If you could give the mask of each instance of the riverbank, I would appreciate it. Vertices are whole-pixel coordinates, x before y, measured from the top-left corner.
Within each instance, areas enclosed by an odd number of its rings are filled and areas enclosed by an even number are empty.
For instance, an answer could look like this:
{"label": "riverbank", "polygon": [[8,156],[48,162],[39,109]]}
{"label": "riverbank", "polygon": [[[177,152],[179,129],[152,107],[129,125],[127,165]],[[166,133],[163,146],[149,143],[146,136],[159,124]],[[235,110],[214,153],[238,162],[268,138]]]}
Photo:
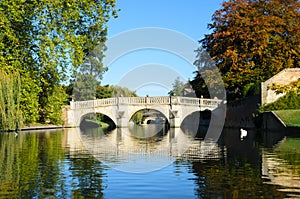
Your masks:
{"label": "riverbank", "polygon": [[[36,124],[38,125],[26,126],[23,127],[19,130],[23,131],[38,130],[60,129],[65,128],[74,128],[70,126],[59,125],[41,124]],[[101,127],[105,129],[111,128],[110,127],[111,124],[99,121],[87,120],[86,127]]]}
{"label": "riverbank", "polygon": [[61,125],[35,125],[33,126],[26,126],[22,128],[21,127],[21,131],[25,131],[36,130],[44,130],[53,129],[57,129],[66,128],[65,126]]}
{"label": "riverbank", "polygon": [[262,129],[269,131],[280,132],[290,135],[299,135],[300,131],[300,110],[275,110],[277,111],[268,112],[264,112],[263,115]]}
{"label": "riverbank", "polygon": [[300,110],[298,109],[296,110],[278,110],[273,112],[284,122],[284,124],[288,127],[300,127]]}
{"label": "riverbank", "polygon": [[104,121],[106,122],[98,120],[85,119],[81,124],[80,127],[84,129],[85,128],[95,128],[100,127],[105,130],[111,130],[115,128],[116,127],[114,123],[109,121]]}

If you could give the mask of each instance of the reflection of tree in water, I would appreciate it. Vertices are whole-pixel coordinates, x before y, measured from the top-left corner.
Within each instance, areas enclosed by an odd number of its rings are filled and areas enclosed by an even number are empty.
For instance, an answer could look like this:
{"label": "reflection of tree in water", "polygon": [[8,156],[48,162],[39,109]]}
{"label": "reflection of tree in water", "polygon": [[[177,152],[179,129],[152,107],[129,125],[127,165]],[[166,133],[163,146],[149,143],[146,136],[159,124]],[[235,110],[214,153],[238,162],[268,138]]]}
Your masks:
{"label": "reflection of tree in water", "polygon": [[[21,133],[16,137],[13,133],[0,134],[0,198],[47,198],[51,197],[58,198],[102,198],[103,194],[102,179],[102,169],[99,162],[85,154],[81,154],[79,159],[76,155],[72,157],[67,156],[64,140],[66,139],[66,134],[62,131],[53,131],[55,132]],[[72,172],[66,172],[67,169]]]}
{"label": "reflection of tree in water", "polygon": [[258,144],[255,140],[255,133],[248,131],[248,136],[246,140],[241,141],[239,135],[239,129],[224,129],[219,141],[219,146],[223,152],[221,157],[219,159],[211,160],[207,159],[198,161],[196,160],[191,160],[193,171],[197,177],[196,180],[197,188],[196,195],[200,198],[276,198],[282,198],[286,197],[286,194],[278,191],[278,187],[272,185],[266,184],[266,180],[262,176],[262,159],[261,150]]}
{"label": "reflection of tree in water", "polygon": [[245,163],[238,165],[227,164],[221,160],[216,161],[194,162],[193,161],[192,166],[194,173],[198,176],[195,180],[198,186],[196,190],[196,195],[200,198],[284,198],[287,194],[277,191],[277,186],[271,186],[264,183],[264,179],[261,178],[261,168]]}
{"label": "reflection of tree in water", "polygon": [[[64,159],[64,154],[62,142],[63,132],[47,132],[49,133],[36,134],[38,140],[38,144],[37,148],[38,158],[37,156],[39,166],[38,171],[39,169],[39,174],[38,179],[40,180],[39,185],[40,190],[37,189],[37,191],[41,192],[47,196],[55,195],[59,193],[58,188],[61,182],[60,179],[61,177],[59,173],[60,167],[59,162]],[[65,192],[64,188],[60,191]],[[33,135],[35,134],[30,134]]]}
{"label": "reflection of tree in water", "polygon": [[60,180],[60,163],[65,157],[64,152],[62,149],[62,139],[63,135],[62,132],[53,132],[49,133],[20,133],[16,138],[14,133],[4,134],[0,135],[0,163],[1,167],[0,174],[0,197],[4,196],[10,198],[27,198],[44,197],[64,195],[67,188],[63,186],[65,182]]}
{"label": "reflection of tree in water", "polygon": [[94,158],[90,157],[84,158],[76,158],[76,156],[71,158],[70,159],[70,164],[74,183],[75,181],[76,183],[76,189],[72,189],[72,198],[102,198],[103,196],[103,192],[104,188],[102,185],[103,172],[101,171],[103,170],[99,161]]}
{"label": "reflection of tree in water", "polygon": [[[72,187],[76,187],[72,189],[72,198],[103,198],[103,191],[104,187],[102,185],[103,169],[101,163],[96,159],[90,155],[88,155],[84,152],[77,152],[69,158],[70,162],[70,169],[72,173],[72,183],[73,181]],[[105,136],[106,132],[101,128],[88,128],[81,132],[84,134],[88,134],[92,139],[97,138]]]}

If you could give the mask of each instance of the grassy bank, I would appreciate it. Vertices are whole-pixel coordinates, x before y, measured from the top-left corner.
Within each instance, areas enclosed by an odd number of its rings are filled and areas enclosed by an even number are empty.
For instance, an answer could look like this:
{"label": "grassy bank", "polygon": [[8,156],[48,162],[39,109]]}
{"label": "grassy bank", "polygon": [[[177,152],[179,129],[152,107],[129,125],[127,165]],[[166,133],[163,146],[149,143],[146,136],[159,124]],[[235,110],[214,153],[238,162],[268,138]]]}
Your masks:
{"label": "grassy bank", "polygon": [[300,127],[300,109],[296,109],[298,110],[278,110],[274,111],[277,115],[287,126],[292,127]]}
{"label": "grassy bank", "polygon": [[107,129],[114,126],[114,124],[109,122],[105,122],[97,120],[93,120],[87,119],[85,121],[92,125],[94,125],[95,128],[97,125],[98,125],[104,129]]}

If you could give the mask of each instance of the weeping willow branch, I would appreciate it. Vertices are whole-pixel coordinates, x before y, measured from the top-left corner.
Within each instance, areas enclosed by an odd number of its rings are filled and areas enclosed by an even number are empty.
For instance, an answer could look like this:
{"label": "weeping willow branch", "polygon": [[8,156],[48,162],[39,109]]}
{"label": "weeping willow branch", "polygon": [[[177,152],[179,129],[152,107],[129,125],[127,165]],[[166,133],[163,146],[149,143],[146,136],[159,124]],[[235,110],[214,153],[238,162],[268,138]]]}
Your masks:
{"label": "weeping willow branch", "polygon": [[9,73],[1,69],[0,70],[0,130],[2,131],[15,130],[19,130],[23,124],[23,121],[22,112],[20,108],[20,93],[21,91],[20,76],[18,72],[9,72]]}

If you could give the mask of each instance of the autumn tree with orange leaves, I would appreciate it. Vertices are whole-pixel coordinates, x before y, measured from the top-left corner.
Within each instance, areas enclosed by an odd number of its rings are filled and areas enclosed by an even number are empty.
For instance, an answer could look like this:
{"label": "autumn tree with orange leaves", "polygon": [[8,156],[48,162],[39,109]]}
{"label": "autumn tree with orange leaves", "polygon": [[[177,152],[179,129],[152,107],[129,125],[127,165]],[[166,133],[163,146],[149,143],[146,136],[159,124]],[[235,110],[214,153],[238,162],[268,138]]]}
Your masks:
{"label": "autumn tree with orange leaves", "polygon": [[228,97],[232,99],[241,98],[248,95],[255,94],[250,90],[254,91],[253,87],[258,87],[260,82],[264,81],[285,68],[299,67],[300,43],[300,2],[297,0],[230,0],[222,3],[222,8],[216,11],[212,18],[212,22],[208,26],[212,33],[206,35],[200,42],[203,49],[207,50],[221,72],[228,92]]}

